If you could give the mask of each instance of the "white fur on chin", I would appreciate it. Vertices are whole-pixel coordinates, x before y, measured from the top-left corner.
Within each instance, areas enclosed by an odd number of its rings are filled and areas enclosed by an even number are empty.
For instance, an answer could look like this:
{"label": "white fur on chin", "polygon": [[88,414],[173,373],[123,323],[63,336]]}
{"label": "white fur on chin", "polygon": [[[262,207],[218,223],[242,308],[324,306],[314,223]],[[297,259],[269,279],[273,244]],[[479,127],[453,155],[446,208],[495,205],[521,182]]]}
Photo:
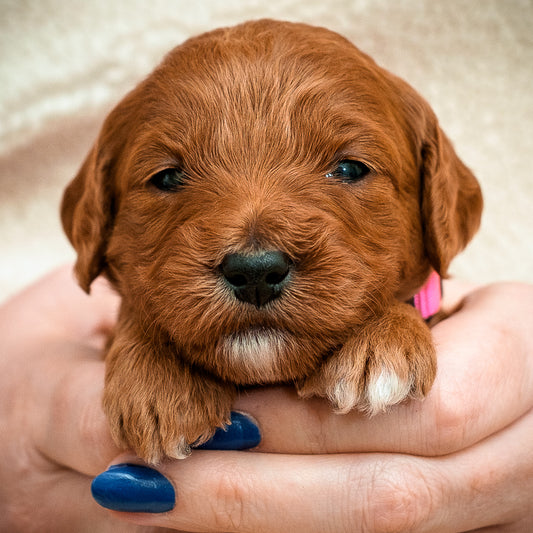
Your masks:
{"label": "white fur on chin", "polygon": [[265,381],[276,378],[277,372],[277,367],[285,348],[285,340],[282,332],[276,330],[262,329],[252,329],[252,330],[236,333],[226,338],[224,342],[224,352],[230,364],[237,364],[259,373],[263,376]]}

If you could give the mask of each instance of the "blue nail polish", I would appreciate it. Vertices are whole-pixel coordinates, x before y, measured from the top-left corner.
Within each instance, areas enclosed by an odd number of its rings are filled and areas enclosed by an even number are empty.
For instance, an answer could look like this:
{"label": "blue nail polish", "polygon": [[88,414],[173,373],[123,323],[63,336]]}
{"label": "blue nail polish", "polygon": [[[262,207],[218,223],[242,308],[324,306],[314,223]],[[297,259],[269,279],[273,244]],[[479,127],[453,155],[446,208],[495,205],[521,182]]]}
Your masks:
{"label": "blue nail polish", "polygon": [[134,464],[120,464],[112,466],[93,480],[91,487],[93,497],[101,506],[115,511],[149,513],[161,513],[169,511],[175,507],[175,492],[173,486],[164,476],[154,469]]}
{"label": "blue nail polish", "polygon": [[261,437],[259,429],[255,423],[247,415],[237,412],[231,412],[231,424],[224,428],[218,428],[212,438],[205,443],[197,447],[197,449],[210,450],[243,450],[252,448],[258,445],[261,441]]}

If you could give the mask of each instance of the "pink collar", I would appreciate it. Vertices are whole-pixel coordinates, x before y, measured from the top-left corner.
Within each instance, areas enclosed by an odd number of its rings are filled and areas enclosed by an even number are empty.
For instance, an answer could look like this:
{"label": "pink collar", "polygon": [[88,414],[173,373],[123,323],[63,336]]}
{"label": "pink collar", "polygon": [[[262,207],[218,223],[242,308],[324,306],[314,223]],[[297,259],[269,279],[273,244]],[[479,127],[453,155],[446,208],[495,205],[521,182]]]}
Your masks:
{"label": "pink collar", "polygon": [[442,295],[441,284],[441,279],[438,273],[433,271],[419,292],[415,294],[413,299],[415,308],[419,311],[424,319],[428,319],[437,313],[440,309]]}

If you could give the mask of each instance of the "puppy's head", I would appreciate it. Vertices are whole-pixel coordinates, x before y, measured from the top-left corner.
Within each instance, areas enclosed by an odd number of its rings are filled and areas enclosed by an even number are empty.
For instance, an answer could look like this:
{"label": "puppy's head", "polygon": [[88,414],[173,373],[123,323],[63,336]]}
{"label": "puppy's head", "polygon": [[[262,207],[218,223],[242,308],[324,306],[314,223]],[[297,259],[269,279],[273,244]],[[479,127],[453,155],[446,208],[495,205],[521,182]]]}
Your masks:
{"label": "puppy's head", "polygon": [[62,208],[63,225],[78,254],[76,271],[80,284],[87,292],[93,279],[103,271],[122,295],[124,312],[131,313],[148,334],[161,336],[174,344],[181,356],[223,377],[243,383],[299,378],[314,366],[319,358],[395,298],[408,299],[424,281],[432,267],[444,276],[453,257],[464,247],[478,228],[482,202],[478,183],[456,155],[427,103],[402,81],[382,69],[342,37],[324,29],[271,21],[258,21],[201,35],[172,50],[160,66],[112,111],[84,165],[65,193]]}

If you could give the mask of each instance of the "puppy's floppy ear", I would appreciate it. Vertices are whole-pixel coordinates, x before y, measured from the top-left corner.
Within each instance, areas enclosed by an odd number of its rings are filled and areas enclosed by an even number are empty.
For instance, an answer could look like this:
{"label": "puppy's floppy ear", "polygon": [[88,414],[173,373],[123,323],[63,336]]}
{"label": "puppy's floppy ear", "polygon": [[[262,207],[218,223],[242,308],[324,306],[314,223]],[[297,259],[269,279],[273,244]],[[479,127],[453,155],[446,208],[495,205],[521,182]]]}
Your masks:
{"label": "puppy's floppy ear", "polygon": [[140,114],[139,100],[142,96],[145,84],[141,83],[127,95],[122,100],[110,113],[105,120],[97,140],[78,173],[65,190],[61,207],[61,217],[64,230],[78,254],[75,270],[80,286],[88,293],[92,282],[106,267],[106,254],[107,244],[112,232],[116,213],[119,203],[119,178],[122,156],[133,132],[137,130],[139,122],[143,120]]}
{"label": "puppy's floppy ear", "polygon": [[421,174],[422,184],[421,207],[424,241],[427,255],[433,267],[441,276],[445,276],[451,261],[467,244],[479,228],[483,203],[480,187],[477,180],[456,154],[451,143],[439,126],[436,117],[426,103],[424,113],[424,133],[421,142]]}
{"label": "puppy's floppy ear", "polygon": [[68,237],[78,254],[75,269],[79,284],[88,293],[91,283],[101,272],[105,265],[105,252],[107,241],[112,229],[114,214],[113,188],[109,178],[110,162],[100,147],[101,142],[100,138],[90,152],[78,173],[65,191],[61,207],[61,216],[63,227]]}

